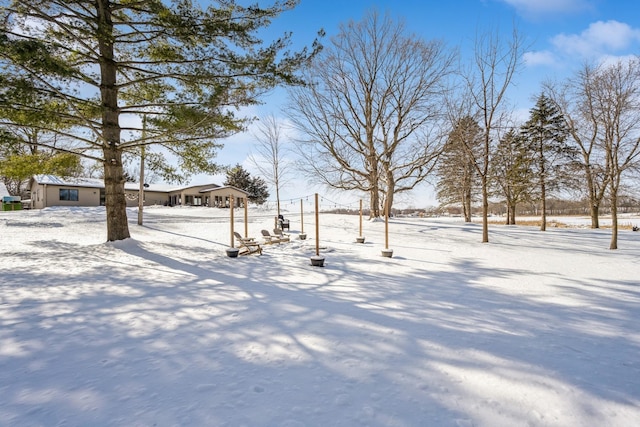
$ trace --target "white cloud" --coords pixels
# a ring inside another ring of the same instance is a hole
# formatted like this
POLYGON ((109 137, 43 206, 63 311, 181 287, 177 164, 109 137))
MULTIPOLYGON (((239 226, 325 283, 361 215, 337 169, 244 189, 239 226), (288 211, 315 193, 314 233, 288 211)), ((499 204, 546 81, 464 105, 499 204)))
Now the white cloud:
POLYGON ((523 55, 523 59, 526 66, 530 67, 535 66, 546 66, 553 65, 558 61, 552 51, 544 50, 546 51, 537 51, 527 52, 523 55))
POLYGON ((501 0, 505 3, 515 8, 520 15, 527 17, 538 17, 552 13, 573 13, 592 8, 592 0, 501 0))
POLYGON ((560 51, 574 55, 585 57, 601 56, 605 54, 619 52, 629 48, 631 45, 640 41, 640 30, 633 28, 627 24, 612 20, 608 21, 600 21, 593 23, 585 30, 579 34, 562 34, 555 36, 552 40, 552 44, 560 51))

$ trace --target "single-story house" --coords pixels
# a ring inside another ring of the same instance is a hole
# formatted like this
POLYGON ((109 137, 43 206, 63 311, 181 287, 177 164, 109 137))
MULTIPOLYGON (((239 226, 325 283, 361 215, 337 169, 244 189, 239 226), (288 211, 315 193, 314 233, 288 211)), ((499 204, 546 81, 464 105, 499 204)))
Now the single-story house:
MULTIPOLYGON (((105 202, 105 188, 103 179, 87 178, 63 178, 52 175, 36 175, 30 180, 31 208, 38 209, 54 206, 103 206, 105 202)), ((241 189, 235 187, 212 184, 189 186, 179 186, 163 184, 145 184, 144 195, 144 205, 191 206, 229 207, 231 197, 233 197, 235 207, 243 207, 248 193, 241 189)), ((128 207, 137 207, 140 187, 139 183, 125 183, 125 195, 128 207)))

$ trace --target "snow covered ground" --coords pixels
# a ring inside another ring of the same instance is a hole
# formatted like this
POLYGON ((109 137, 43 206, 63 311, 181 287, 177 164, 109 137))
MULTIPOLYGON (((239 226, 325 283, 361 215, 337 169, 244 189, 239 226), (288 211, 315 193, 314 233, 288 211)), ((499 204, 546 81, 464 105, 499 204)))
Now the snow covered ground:
MULTIPOLYGON (((325 268, 309 266, 315 251, 315 219, 310 212, 303 217, 308 240, 295 240, 301 225, 298 213, 288 212, 294 238, 291 243, 265 246, 263 256, 226 257, 230 236, 228 210, 202 208, 146 208, 144 226, 136 225, 136 210, 129 211, 131 239, 107 244, 104 208, 58 208, 0 214, 0 426, 457 426, 637 426, 640 418, 640 233, 622 230, 617 251, 609 251, 610 230, 579 229, 490 226, 490 244, 481 244, 480 225, 449 219, 396 218, 389 223, 389 245, 394 257, 382 258, 384 223, 363 221, 365 244, 353 243, 359 234, 358 216, 320 214, 320 254, 326 257, 325 268)), ((250 210, 248 234, 258 237, 261 229, 272 229, 274 212, 250 210)), ((235 229, 244 235, 243 212, 236 211, 235 229)))

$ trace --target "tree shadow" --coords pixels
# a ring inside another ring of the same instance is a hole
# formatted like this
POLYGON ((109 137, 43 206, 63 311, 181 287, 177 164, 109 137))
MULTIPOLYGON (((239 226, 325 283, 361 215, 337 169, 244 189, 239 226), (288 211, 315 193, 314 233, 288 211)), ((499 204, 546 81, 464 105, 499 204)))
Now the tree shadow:
POLYGON ((350 246, 328 241, 326 268, 310 267, 313 241, 268 246, 262 256, 228 259, 211 238, 174 233, 184 239, 148 243, 132 239, 127 242, 86 246, 54 241, 34 241, 42 253, 18 252, 9 255, 30 261, 32 269, 3 273, 0 344, 0 379, 4 397, 0 414, 9 424, 148 425, 324 425, 329 419, 333 425, 502 425, 611 424, 611 410, 624 422, 638 415, 640 392, 637 387, 639 340, 635 324, 640 314, 640 294, 635 283, 560 276, 555 272, 539 273, 541 282, 552 285, 557 295, 518 288, 520 279, 533 273, 524 267, 488 269, 476 261, 449 254, 446 266, 428 260, 429 247, 411 249, 419 264, 408 256, 363 258, 361 251, 376 251, 375 247, 350 246), (513 291, 491 283, 512 281, 513 291))

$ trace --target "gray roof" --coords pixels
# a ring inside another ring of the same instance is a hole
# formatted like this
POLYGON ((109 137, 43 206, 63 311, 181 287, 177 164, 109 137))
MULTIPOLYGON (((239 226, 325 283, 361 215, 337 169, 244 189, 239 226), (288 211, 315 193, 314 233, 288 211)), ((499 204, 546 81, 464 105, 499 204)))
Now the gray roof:
POLYGON ((7 196, 11 196, 9 193, 7 188, 5 184, 1 182, 0 183, 0 198, 7 196))
MULTIPOLYGON (((63 178, 55 175, 36 175, 32 178, 39 184, 56 185, 74 187, 97 188, 104 188, 104 180, 100 178, 72 177, 63 178)), ((149 184, 145 189, 145 191, 163 192, 166 193, 184 190, 198 185, 193 185, 179 186, 172 184, 149 184)), ((139 190, 140 183, 125 182, 125 189, 133 191, 139 190)), ((200 192, 207 192, 215 189, 226 188, 213 184, 203 184, 208 186, 208 189, 200 192)))

